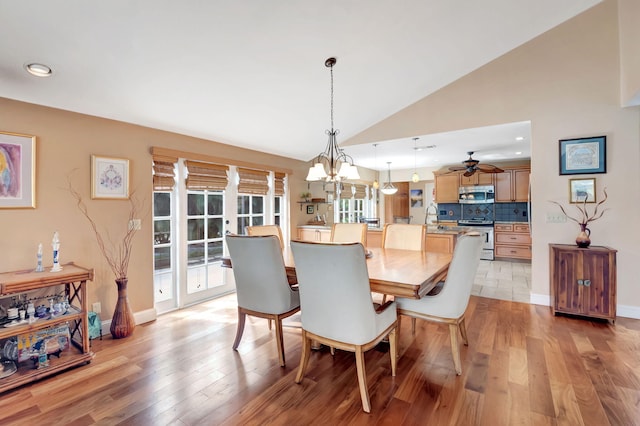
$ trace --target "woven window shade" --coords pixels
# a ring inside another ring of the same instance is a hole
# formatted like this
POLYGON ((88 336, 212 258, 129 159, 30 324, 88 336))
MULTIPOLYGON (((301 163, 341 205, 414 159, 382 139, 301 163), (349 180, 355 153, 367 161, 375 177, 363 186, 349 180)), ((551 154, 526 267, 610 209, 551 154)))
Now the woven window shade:
POLYGON ((172 191, 175 185, 175 164, 178 160, 178 157, 173 157, 154 155, 153 158, 153 191, 172 191))
POLYGON ((186 181, 186 188, 192 190, 225 190, 228 183, 228 178, 227 174, 228 170, 228 166, 200 162, 189 160, 185 160, 185 165, 187 168, 188 173, 186 181))
POLYGON ((367 194, 366 185, 356 184, 355 185, 356 191, 354 197, 356 199, 368 199, 367 194))
POLYGON ((268 180, 269 172, 267 171, 242 168, 237 169, 239 176, 238 192, 243 194, 266 195, 269 189, 268 180))
POLYGON ((281 172, 275 172, 274 175, 274 195, 277 196, 284 196, 285 187, 285 183, 284 180, 286 176, 286 174, 281 172))

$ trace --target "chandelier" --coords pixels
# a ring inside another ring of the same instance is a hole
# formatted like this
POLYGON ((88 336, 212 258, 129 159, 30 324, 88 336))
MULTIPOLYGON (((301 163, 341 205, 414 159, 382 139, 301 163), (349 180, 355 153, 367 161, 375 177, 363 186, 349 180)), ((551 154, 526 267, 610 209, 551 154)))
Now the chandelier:
POLYGON ((360 179, 357 168, 353 163, 353 159, 345 153, 337 144, 336 136, 340 131, 334 130, 333 109, 333 97, 334 93, 333 86, 333 67, 336 63, 336 59, 332 57, 325 60, 325 66, 330 68, 331 82, 331 88, 330 97, 331 101, 330 106, 331 130, 324 131, 328 136, 328 141, 325 150, 316 157, 315 156, 306 179, 308 181, 313 181, 326 180, 326 182, 338 182, 342 180, 353 179, 360 179))
POLYGON ((412 176, 412 182, 416 183, 419 182, 420 178, 417 172, 416 159, 417 152, 418 148, 417 147, 417 143, 418 137, 413 137, 414 143, 414 172, 412 176))
POLYGON ((391 183, 390 166, 391 162, 387 162, 388 168, 388 178, 380 190, 383 194, 387 195, 391 195, 395 194, 398 190, 398 188, 394 186, 392 182, 391 183))

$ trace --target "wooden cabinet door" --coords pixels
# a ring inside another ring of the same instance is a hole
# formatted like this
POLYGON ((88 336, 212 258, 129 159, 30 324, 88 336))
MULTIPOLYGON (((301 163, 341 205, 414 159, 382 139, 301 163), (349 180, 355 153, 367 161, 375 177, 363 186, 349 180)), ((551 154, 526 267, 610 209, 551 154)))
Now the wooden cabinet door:
POLYGON ((600 317, 609 317, 613 316, 614 309, 615 291, 613 291, 615 284, 615 278, 612 277, 612 268, 616 266, 610 262, 610 254, 607 252, 589 252, 583 251, 583 267, 582 271, 584 280, 589 281, 583 285, 584 297, 583 313, 589 316, 600 317))
POLYGON ((410 203, 409 196, 409 182, 400 182, 396 184, 398 191, 393 197, 394 206, 393 211, 393 216, 405 217, 409 217, 409 207, 410 203))
POLYGON ((450 173, 452 174, 435 175, 435 185, 436 195, 435 197, 436 203, 458 203, 458 199, 459 177, 457 173, 450 173))
POLYGON ((316 230, 314 229, 307 229, 299 228, 298 231, 298 239, 304 241, 316 241, 316 230))
POLYGON ((512 202, 512 175, 511 170, 506 170, 502 173, 497 173, 495 177, 495 202, 512 202))
POLYGON ((513 170, 512 173, 513 180, 512 185, 514 201, 519 202, 527 202, 528 200, 529 189, 530 169, 520 169, 518 170, 513 170))
POLYGON ((555 288, 555 294, 554 307, 556 311, 578 314, 582 314, 583 310, 582 301, 582 286, 577 284, 579 277, 582 273, 582 257, 579 251, 571 250, 566 250, 556 249, 554 259, 554 275, 552 284, 555 288))
POLYGON ((478 185, 479 179, 478 181, 478 177, 479 173, 476 173, 471 176, 466 176, 465 177, 463 173, 459 173, 459 185, 461 186, 474 185, 478 185))
POLYGON ((495 185, 495 174, 493 173, 482 173, 478 172, 474 175, 478 177, 477 178, 478 185, 495 185))

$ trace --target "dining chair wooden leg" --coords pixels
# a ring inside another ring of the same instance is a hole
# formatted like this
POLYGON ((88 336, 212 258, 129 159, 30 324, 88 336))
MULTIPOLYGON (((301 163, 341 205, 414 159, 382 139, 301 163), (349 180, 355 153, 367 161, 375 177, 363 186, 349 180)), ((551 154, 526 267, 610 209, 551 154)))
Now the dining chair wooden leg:
POLYGON ((416 335, 415 334, 416 328, 416 319, 417 318, 413 317, 411 319, 411 326, 412 336, 416 335))
POLYGON ((365 412, 370 413, 371 409, 367 385, 365 364, 364 357, 364 352, 362 346, 358 345, 355 349, 356 364, 357 374, 359 386, 363 409, 365 412))
POLYGON ((453 358, 455 368, 457 375, 461 375, 462 373, 460 353, 459 348, 458 337, 458 325, 451 323, 453 324, 449 324, 450 337, 451 343, 451 350, 453 358))
POLYGON ((458 328, 459 326, 460 333, 462 337, 464 345, 468 347, 468 340, 466 326, 465 319, 463 316, 459 321, 458 328))
POLYGON ((285 357, 284 350, 283 333, 282 318, 276 314, 275 323, 276 340, 277 346, 278 354, 280 365, 281 367, 285 367, 285 357))
POLYGON ((238 348, 240 341, 242 337, 245 324, 246 317, 246 313, 242 311, 242 310, 239 306, 238 309, 238 319, 236 336, 232 347, 235 351, 238 348))
POLYGON ((268 329, 271 330, 272 330, 272 320, 270 319, 268 319, 268 329))
POLYGON ((330 348, 330 352, 332 356, 335 356, 335 347, 331 346, 330 348))
POLYGON ((391 362, 392 376, 396 376, 396 371, 398 352, 398 326, 397 328, 392 329, 388 336, 389 340, 390 348, 390 354, 391 362))
POLYGON ((311 345, 311 339, 307 335, 306 331, 303 329, 301 334, 302 336, 302 350, 300 362, 297 375, 294 383, 301 383, 303 377, 310 357, 311 345))

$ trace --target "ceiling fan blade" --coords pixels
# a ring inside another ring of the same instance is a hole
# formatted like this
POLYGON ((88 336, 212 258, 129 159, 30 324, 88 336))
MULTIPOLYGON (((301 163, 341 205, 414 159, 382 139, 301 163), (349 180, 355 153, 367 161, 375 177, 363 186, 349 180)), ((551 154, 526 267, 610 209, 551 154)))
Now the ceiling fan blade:
POLYGON ((488 164, 481 164, 476 167, 476 168, 482 172, 487 173, 501 173, 505 171, 501 169, 496 166, 488 164))
POLYGON ((449 167, 449 170, 453 172, 458 171, 467 170, 467 167, 463 166, 451 166, 453 167, 449 167))
POLYGON ((468 177, 473 175, 474 174, 475 174, 476 169, 470 169, 466 171, 463 175, 463 176, 468 177))

